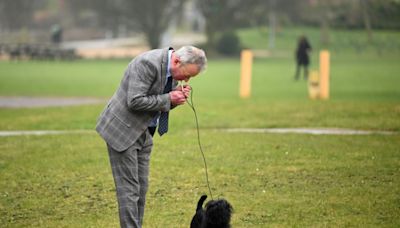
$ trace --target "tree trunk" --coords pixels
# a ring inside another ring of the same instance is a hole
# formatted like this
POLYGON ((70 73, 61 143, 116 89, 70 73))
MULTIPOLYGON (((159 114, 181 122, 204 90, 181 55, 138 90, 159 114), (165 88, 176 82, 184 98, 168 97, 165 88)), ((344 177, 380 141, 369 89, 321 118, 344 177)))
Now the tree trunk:
POLYGON ((161 39, 161 35, 160 30, 154 29, 150 29, 152 30, 144 30, 146 38, 151 49, 154 49, 159 48, 161 39))
POLYGON ((368 11, 368 1, 366 0, 360 0, 360 3, 362 10, 364 24, 367 34, 369 43, 372 42, 373 37, 372 36, 372 29, 370 21, 370 17, 368 11))
POLYGON ((270 0, 269 3, 270 8, 269 13, 269 43, 268 45, 269 49, 274 49, 275 47, 276 28, 276 12, 275 14, 276 8, 276 0, 270 0))
POLYGON ((320 41, 322 45, 327 46, 325 45, 329 45, 330 41, 329 28, 329 24, 328 19, 326 15, 323 15, 321 19, 320 37, 320 41))

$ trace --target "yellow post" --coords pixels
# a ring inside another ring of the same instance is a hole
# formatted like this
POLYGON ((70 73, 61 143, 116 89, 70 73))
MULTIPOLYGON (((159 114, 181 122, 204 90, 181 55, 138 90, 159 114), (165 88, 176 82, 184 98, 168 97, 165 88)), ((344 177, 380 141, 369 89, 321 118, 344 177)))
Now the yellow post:
POLYGON ((323 99, 329 99, 329 80, 330 62, 330 55, 329 51, 325 50, 322 50, 320 53, 320 98, 323 99))
POLYGON ((312 70, 310 76, 308 79, 308 87, 309 95, 310 99, 318 99, 320 95, 320 84, 318 72, 313 70, 313 72, 312 70))
POLYGON ((252 65, 253 53, 249 50, 243 50, 241 53, 241 69, 240 88, 240 97, 243 98, 249 98, 251 93, 251 83, 252 65))

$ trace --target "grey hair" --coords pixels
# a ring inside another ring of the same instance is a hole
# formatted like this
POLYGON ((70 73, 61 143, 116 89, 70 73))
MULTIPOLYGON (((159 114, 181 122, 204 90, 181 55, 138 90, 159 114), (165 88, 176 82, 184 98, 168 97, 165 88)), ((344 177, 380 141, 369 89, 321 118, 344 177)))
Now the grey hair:
POLYGON ((193 46, 184 46, 174 52, 180 60, 183 65, 190 64, 195 64, 199 67, 199 72, 202 72, 206 67, 207 63, 207 59, 205 53, 202 49, 197 48, 193 46))

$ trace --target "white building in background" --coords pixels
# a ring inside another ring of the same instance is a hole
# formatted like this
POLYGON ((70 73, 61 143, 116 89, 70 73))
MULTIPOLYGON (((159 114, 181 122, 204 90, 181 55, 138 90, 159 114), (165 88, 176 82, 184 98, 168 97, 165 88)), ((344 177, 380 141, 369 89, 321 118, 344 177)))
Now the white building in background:
POLYGON ((199 9, 198 4, 197 2, 202 0, 187 0, 185 4, 183 10, 183 19, 182 21, 187 25, 184 25, 189 31, 194 32, 200 33, 204 32, 205 28, 205 25, 206 21, 204 17, 199 9))
POLYGON ((189 0, 184 3, 182 11, 183 12, 171 21, 168 28, 164 33, 161 38, 160 47, 163 47, 171 45, 176 47, 184 45, 195 44, 201 43, 205 42, 205 37, 203 33, 205 29, 205 24, 206 22, 204 17, 201 13, 197 6, 197 0, 189 0))

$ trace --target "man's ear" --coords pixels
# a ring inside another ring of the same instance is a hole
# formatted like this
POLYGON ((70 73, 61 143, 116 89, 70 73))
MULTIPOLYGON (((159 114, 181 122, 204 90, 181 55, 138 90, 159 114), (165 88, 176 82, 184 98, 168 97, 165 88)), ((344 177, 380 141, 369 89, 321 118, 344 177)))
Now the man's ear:
POLYGON ((181 62, 178 56, 176 55, 174 55, 173 62, 176 66, 180 66, 181 62))

